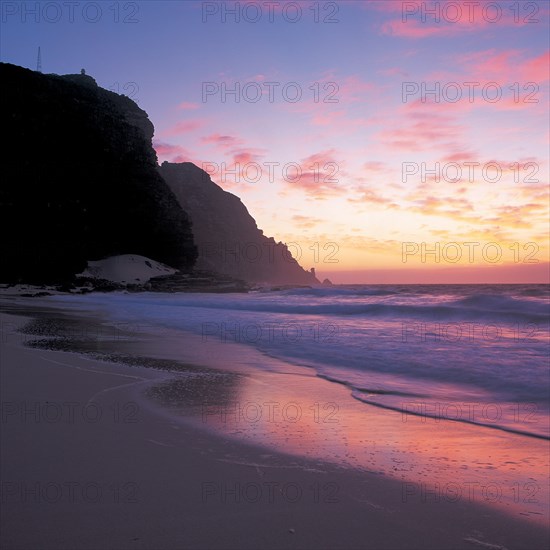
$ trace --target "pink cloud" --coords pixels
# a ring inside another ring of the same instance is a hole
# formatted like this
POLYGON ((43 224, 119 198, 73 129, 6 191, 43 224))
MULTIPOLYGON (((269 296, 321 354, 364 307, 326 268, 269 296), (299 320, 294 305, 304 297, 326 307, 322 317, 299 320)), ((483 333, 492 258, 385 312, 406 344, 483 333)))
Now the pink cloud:
POLYGON ((295 215, 291 217, 294 223, 294 224, 301 228, 308 229, 323 223, 323 219, 300 215, 295 215))
POLYGON ((315 165, 319 165, 323 166, 328 163, 333 163, 338 164, 336 158, 338 155, 335 149, 331 148, 331 149, 312 154, 302 159, 301 164, 304 167, 309 167, 315 165))
POLYGON ((509 50, 499 51, 492 49, 490 50, 472 52, 461 56, 457 56, 457 62, 462 65, 464 69, 472 80, 482 80, 486 82, 491 80, 502 81, 509 81, 511 76, 517 77, 519 52, 516 50, 509 50))
POLYGON ((399 149, 414 151, 428 150, 436 146, 442 146, 454 141, 462 136, 463 128, 452 116, 446 116, 436 113, 425 113, 413 111, 406 114, 405 119, 400 121, 399 126, 383 130, 379 134, 379 138, 390 146, 399 149))
POLYGON ((166 137, 170 137, 188 133, 192 132, 203 126, 205 124, 205 120, 201 119, 192 119, 178 122, 173 126, 162 133, 166 137))
POLYGON ((343 188, 339 186, 342 176, 346 175, 342 168, 342 163, 335 148, 318 152, 301 159, 299 165, 299 169, 287 172, 288 177, 284 180, 287 188, 300 189, 304 191, 308 194, 318 199, 323 199, 328 196, 332 196, 343 192, 343 188))
MULTIPOLYGON (((461 113, 470 111, 475 107, 480 105, 479 101, 473 103, 469 101, 468 93, 466 89, 462 90, 462 96, 458 101, 451 101, 447 100, 445 94, 447 94, 454 100, 454 96, 451 96, 451 92, 444 89, 445 83, 440 83, 440 90, 437 102, 434 96, 427 94, 412 101, 408 99, 406 104, 402 108, 403 112, 417 113, 421 112, 430 113, 438 113, 442 112, 447 114, 452 113, 461 113)), ((431 81, 426 84, 426 88, 430 89, 434 89, 431 81)), ((417 95, 421 96, 423 92, 419 91, 417 95)))
POLYGON ((392 67, 390 68, 389 68, 378 71, 379 74, 390 77, 398 76, 401 77, 407 77, 408 75, 409 74, 402 69, 398 67, 392 67))
MULTIPOLYGON (((211 159, 205 163, 209 168, 205 170, 210 174, 213 181, 225 188, 229 187, 233 188, 238 187, 245 189, 248 185, 253 184, 258 182, 264 174, 268 174, 268 168, 262 165, 261 160, 265 155, 266 151, 258 148, 244 148, 228 150, 224 147, 225 151, 222 155, 224 160, 215 159, 211 159)), ((215 134, 206 138, 212 143, 220 142, 217 138, 232 137, 215 134)))
POLYGON ((460 149, 448 153, 446 156, 442 157, 442 161, 451 163, 456 162, 456 163, 471 162, 477 162, 477 156, 470 150, 465 149, 465 150, 460 149))
POLYGON ((301 102, 291 103, 285 103, 283 107, 287 111, 309 115, 311 124, 315 126, 337 126, 348 129, 349 125, 355 126, 365 125, 365 119, 358 120, 357 117, 348 118, 348 107, 354 103, 373 103, 375 99, 382 95, 382 88, 372 82, 362 80, 359 76, 355 75, 341 77, 331 72, 327 72, 318 79, 314 84, 302 86, 303 96, 301 102))
POLYGON ((381 30, 383 34, 415 39, 436 36, 451 36, 466 32, 479 31, 496 26, 502 27, 520 27, 541 21, 548 16, 548 8, 537 5, 538 9, 536 14, 523 13, 519 16, 511 10, 502 10, 498 12, 497 8, 485 5, 481 2, 469 4, 458 2, 389 2, 395 5, 389 9, 389 5, 385 3, 373 2, 377 11, 395 12, 400 11, 401 17, 387 21, 381 25, 381 30), (399 10, 395 9, 398 4, 399 10))
POLYGON ((235 147, 242 144, 242 139, 229 135, 223 135, 216 133, 202 138, 201 139, 202 142, 208 144, 213 144, 223 150, 231 147, 235 147))
POLYGON ((165 161, 172 162, 194 162, 194 155, 182 146, 154 140, 153 142, 153 146, 159 158, 159 164, 165 161))
POLYGON ((529 57, 525 52, 517 50, 507 50, 499 51, 491 49, 453 56, 450 61, 454 68, 453 72, 439 71, 430 73, 419 81, 406 83, 403 110, 412 112, 426 110, 448 114, 453 113, 466 113, 476 109, 488 109, 500 111, 516 111, 528 109, 537 116, 546 111, 543 96, 540 88, 549 78, 550 53, 548 51, 542 54, 529 57), (438 97, 436 101, 434 89, 438 97))
POLYGON ((311 99, 317 98, 316 103, 326 104, 342 103, 346 104, 365 100, 368 93, 378 90, 379 86, 373 82, 363 80, 359 75, 349 75, 345 77, 341 77, 333 71, 327 71, 317 80, 315 92, 311 91, 311 99))
POLYGON ((464 78, 468 78, 472 81, 479 81, 483 82, 492 81, 499 83, 511 83, 519 81, 525 83, 530 81, 540 83, 547 81, 549 77, 550 55, 549 51, 532 58, 526 58, 525 53, 518 50, 509 50, 499 51, 493 49, 475 52, 456 57, 456 62, 461 65, 465 73, 464 78))
POLYGON ((241 165, 245 165, 251 163, 257 163, 261 158, 263 154, 263 151, 258 149, 242 149, 233 151, 233 164, 236 165, 237 163, 241 165))
POLYGON ((199 104, 191 102, 185 102, 185 101, 178 104, 177 108, 181 110, 195 110, 199 108, 200 106, 199 104))
POLYGON ((456 34, 457 30, 451 31, 446 27, 440 25, 438 26, 431 26, 421 22, 414 20, 404 22, 400 19, 396 19, 385 23, 382 25, 381 30, 383 34, 407 38, 423 38, 435 36, 439 36, 452 34, 456 34))
POLYGON ((382 162, 374 161, 368 161, 363 164, 363 167, 368 171, 379 172, 383 172, 388 170, 388 168, 386 164, 382 162))
POLYGON ((337 95, 343 102, 348 103, 364 100, 366 94, 377 89, 377 86, 371 82, 364 81, 359 77, 355 75, 352 75, 340 80, 337 95))
POLYGON ((545 19, 548 15, 548 8, 538 4, 537 14, 522 13, 518 16, 512 9, 498 11, 497 7, 485 5, 481 2, 470 4, 452 1, 447 2, 443 0, 436 2, 376 2, 370 3, 376 11, 388 12, 392 13, 399 12, 400 17, 381 23, 381 33, 404 38, 419 39, 437 36, 453 36, 461 33, 477 31, 496 26, 504 27, 529 25, 545 19))
POLYGON ((422 82, 408 83, 411 87, 409 92, 405 92, 405 105, 401 108, 405 112, 430 112, 448 114, 462 114, 470 112, 475 109, 487 109, 503 111, 509 111, 527 109, 533 111, 537 104, 543 105, 539 85, 532 81, 528 82, 515 83, 504 80, 496 81, 494 77, 483 78, 479 76, 454 74, 452 80, 445 80, 444 76, 436 80, 427 80, 422 82), (417 88, 411 88, 416 84, 417 88))
POLYGON ((541 83, 549 80, 550 64, 550 50, 524 63, 524 64, 521 68, 522 78, 526 81, 532 81, 541 83))
POLYGON ((364 186, 358 188, 361 194, 358 198, 347 198, 348 202, 353 203, 368 204, 372 204, 380 206, 385 206, 389 208, 397 208, 397 205, 390 199, 384 197, 375 191, 364 186))

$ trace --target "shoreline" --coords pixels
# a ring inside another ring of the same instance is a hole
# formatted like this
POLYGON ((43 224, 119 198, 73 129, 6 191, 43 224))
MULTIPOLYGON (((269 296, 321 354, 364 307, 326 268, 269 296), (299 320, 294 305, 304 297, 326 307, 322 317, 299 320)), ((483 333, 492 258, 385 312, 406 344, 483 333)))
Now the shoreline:
MULTIPOLYGON (((545 548, 549 535, 534 513, 528 516, 487 505, 474 495, 453 501, 446 492, 434 496, 429 468, 406 475, 408 454, 395 463, 405 471, 400 481, 379 466, 395 460, 376 461, 371 457, 388 452, 378 441, 382 433, 395 435, 395 419, 364 404, 349 405, 353 400, 346 389, 312 375, 303 367, 296 367, 274 360, 270 371, 254 371, 255 352, 239 359, 249 365, 228 365, 217 347, 189 349, 198 342, 189 335, 178 334, 176 340, 160 340, 153 334, 110 342, 107 347, 138 357, 154 358, 188 365, 178 372, 108 363, 84 355, 25 347, 2 333, 2 402, 7 403, 99 403, 107 422, 30 422, 14 413, 2 419, 2 462, 3 500, 3 547, 14 548, 112 548, 469 548, 495 546, 505 548, 545 548), (18 487, 32 473, 40 483, 96 479, 86 473, 89 465, 100 480, 109 472, 112 484, 129 499, 131 490, 140 488, 138 502, 113 503, 104 490, 96 525, 90 525, 89 508, 99 503, 85 502, 23 502, 18 487), (297 403, 305 414, 310 403, 339 403, 338 423, 320 422, 319 414, 332 412, 317 408, 317 421, 289 422, 289 417, 276 421, 273 407, 271 420, 252 422, 250 414, 258 409, 249 407, 244 423, 232 411, 235 403, 261 403, 265 402, 297 403), (68 520, 63 541, 43 522, 33 531, 23 528, 38 517, 58 517, 76 517, 74 526, 68 520), (52 431, 71 461, 66 465, 51 461, 52 431), (359 409, 362 421, 369 420, 368 441, 357 425, 359 409), (95 533, 86 540, 77 539, 83 522, 95 533), (90 454, 69 444, 69 435, 77 438, 90 454), (145 389, 154 390, 156 403, 142 395, 145 389), (99 534, 100 517, 112 528, 99 534), (368 449, 369 456, 358 456, 359 445, 368 449), (27 376, 22 380, 16 364, 24 367, 27 376), (192 518, 191 523, 179 524, 175 518, 192 518), (103 454, 114 447, 117 452, 106 459, 103 454), (213 407, 204 409, 205 398, 213 407)), ((34 314, 29 309, 25 318, 2 313, 2 323, 23 324, 34 314)), ((486 439, 486 434, 469 427, 471 433, 486 439)), ((411 438, 427 428, 413 428, 411 438)), ((76 312, 63 312, 74 321, 76 312)))

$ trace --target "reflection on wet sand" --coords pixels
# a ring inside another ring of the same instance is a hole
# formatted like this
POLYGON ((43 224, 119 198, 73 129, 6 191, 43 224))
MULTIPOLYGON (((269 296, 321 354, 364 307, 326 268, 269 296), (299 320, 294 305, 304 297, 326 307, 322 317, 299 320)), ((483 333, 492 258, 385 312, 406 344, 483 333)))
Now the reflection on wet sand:
POLYGON ((286 453, 378 473, 402 480, 402 498, 413 505, 428 501, 473 502, 494 506, 511 514, 524 516, 533 521, 545 522, 548 508, 548 454, 547 441, 451 421, 404 415, 370 406, 352 399, 345 388, 308 375, 257 372, 252 376, 240 376, 232 380, 232 384, 218 386, 215 380, 199 374, 176 379, 156 388, 157 397, 170 395, 170 406, 188 420, 226 436, 238 438, 286 453))
MULTIPOLYGON (((55 340, 42 341, 37 345, 90 353, 111 361, 147 366, 168 371, 173 378, 157 384, 147 390, 147 396, 185 421, 220 434, 296 456, 382 474, 402 481, 402 499, 413 506, 427 502, 471 502, 494 507, 513 515, 523 517, 535 522, 545 522, 549 511, 548 478, 548 441, 454 421, 430 418, 383 409, 353 399, 348 388, 317 377, 311 369, 288 364, 241 345, 208 343, 207 347, 199 336, 164 332, 159 335, 136 339, 124 334, 116 338, 65 338, 57 332, 55 340)), ((26 328, 29 333, 47 335, 48 331, 40 323, 26 328)))

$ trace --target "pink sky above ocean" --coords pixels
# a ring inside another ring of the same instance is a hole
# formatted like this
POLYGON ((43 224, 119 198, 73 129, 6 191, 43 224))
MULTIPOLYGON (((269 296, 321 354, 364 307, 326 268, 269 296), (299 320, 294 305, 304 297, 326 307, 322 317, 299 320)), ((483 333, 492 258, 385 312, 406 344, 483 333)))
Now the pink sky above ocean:
POLYGON ((41 47, 43 72, 74 73, 84 67, 100 85, 131 96, 148 113, 155 126, 154 146, 160 161, 191 161, 207 170, 215 182, 241 198, 266 234, 287 243, 302 265, 338 282, 547 282, 549 278, 548 211, 548 156, 549 6, 547 2, 455 2, 342 1, 340 2, 181 2, 75 3, 71 11, 62 3, 43 3, 37 12, 32 1, 2 4, 1 60, 35 69, 37 48, 41 47))

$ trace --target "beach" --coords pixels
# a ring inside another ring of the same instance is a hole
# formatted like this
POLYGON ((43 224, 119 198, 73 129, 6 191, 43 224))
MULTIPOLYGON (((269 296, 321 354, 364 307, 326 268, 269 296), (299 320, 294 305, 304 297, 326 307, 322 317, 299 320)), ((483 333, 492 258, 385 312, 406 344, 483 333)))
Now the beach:
POLYGON ((548 440, 473 425, 375 407, 351 398, 349 388, 319 377, 310 368, 280 360, 238 343, 207 341, 197 334, 168 330, 125 330, 92 312, 74 311, 46 301, 20 299, 7 304, 2 315, 1 375, 2 407, 2 547, 15 549, 54 548, 102 549, 241 548, 492 548, 545 548, 548 543, 548 440), (28 346, 52 319, 65 319, 65 326, 77 327, 58 350, 28 346), (31 318, 38 320, 31 334, 18 332, 31 318))
POLYGON ((177 0, 158 2, 1 2, 0 71, 4 95, 0 110, 4 140, 0 202, 0 550, 550 550, 550 283, 548 115, 550 5, 548 1, 216 1, 177 0))

